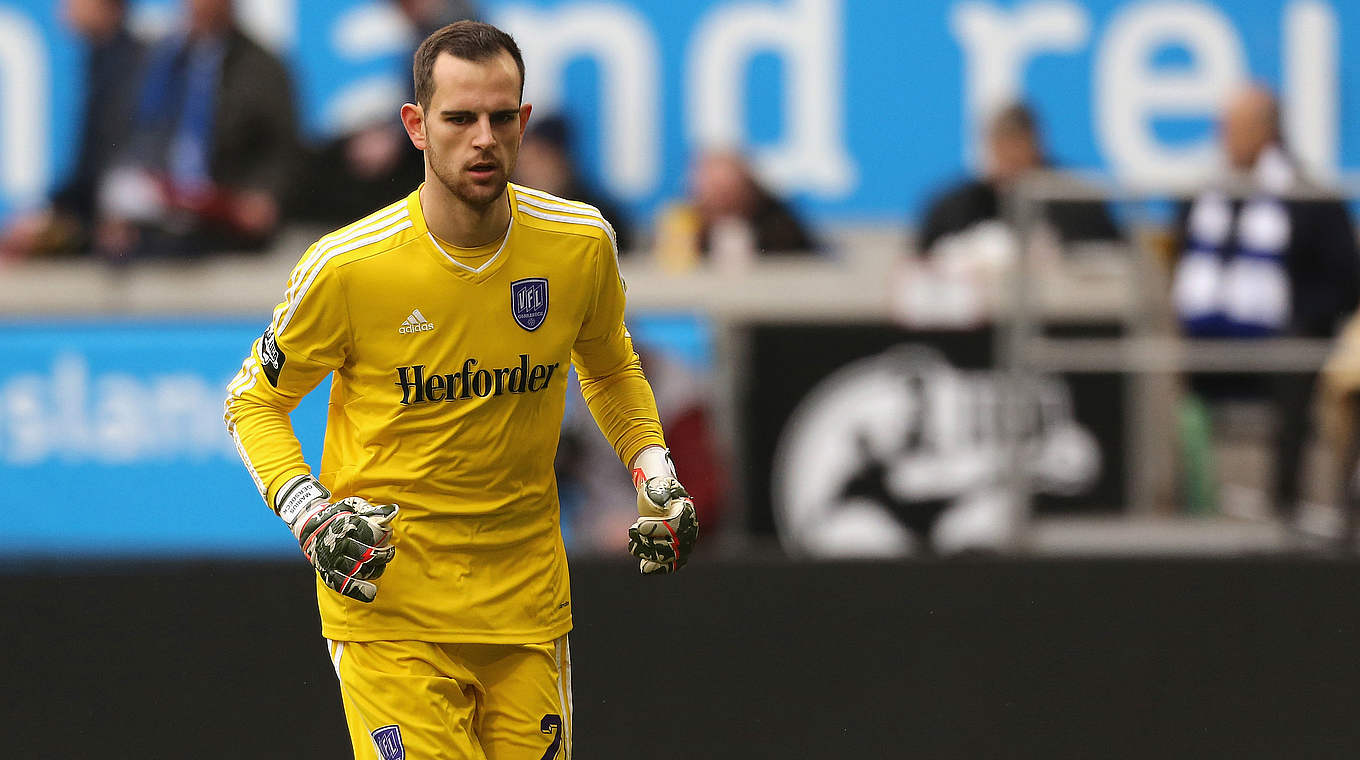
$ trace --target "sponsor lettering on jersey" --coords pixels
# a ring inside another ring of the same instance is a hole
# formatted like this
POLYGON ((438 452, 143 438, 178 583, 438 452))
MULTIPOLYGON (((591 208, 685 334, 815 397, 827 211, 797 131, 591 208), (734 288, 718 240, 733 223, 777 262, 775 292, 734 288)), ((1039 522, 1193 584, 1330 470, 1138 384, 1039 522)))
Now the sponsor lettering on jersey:
POLYGON ((401 405, 406 405, 430 402, 451 401, 485 397, 538 392, 546 388, 559 364, 531 364, 528 354, 520 354, 518 367, 478 368, 479 361, 473 357, 465 360, 460 371, 452 373, 428 372, 425 364, 397 367, 397 385, 402 391, 401 405))

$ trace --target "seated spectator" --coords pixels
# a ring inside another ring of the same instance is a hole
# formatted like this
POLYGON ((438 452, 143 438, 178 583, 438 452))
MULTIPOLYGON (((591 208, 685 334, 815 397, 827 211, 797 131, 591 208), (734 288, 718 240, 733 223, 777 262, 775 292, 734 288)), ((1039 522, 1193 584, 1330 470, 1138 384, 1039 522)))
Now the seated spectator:
POLYGON ((691 169, 689 177, 689 198, 666 209, 658 222, 656 248, 663 265, 682 269, 705 257, 724 267, 739 266, 759 256, 814 252, 817 246, 789 205, 763 186, 756 178, 746 160, 735 151, 710 151, 701 155, 691 169))
MULTIPOLYGON (((1276 336, 1328 338, 1360 302, 1360 255, 1349 213, 1339 200, 1303 199, 1290 194, 1313 188, 1288 153, 1282 141, 1277 101, 1267 89, 1253 85, 1231 98, 1221 120, 1220 137, 1228 165, 1224 183, 1248 190, 1245 196, 1215 187, 1200 193, 1180 216, 1181 255, 1174 271, 1172 300, 1185 335, 1197 337, 1249 339, 1276 336)), ((1283 517, 1291 517, 1299 495, 1299 475, 1309 420, 1308 412, 1316 371, 1262 375, 1226 374, 1200 375, 1192 378, 1191 410, 1199 399, 1211 401, 1231 397, 1263 397, 1272 402, 1276 413, 1274 500, 1283 517)))
MULTIPOLYGON (((1028 172, 1053 167, 1052 163, 1046 158, 1036 119, 1030 109, 1022 104, 1013 104, 1002 109, 991 119, 986 131, 984 176, 966 181, 931 200, 920 227, 919 248, 923 254, 934 254, 937 244, 949 237, 974 230, 981 224, 999 222, 1002 216, 1001 197, 1005 191, 1028 172)), ((1066 245, 1081 242, 1118 240, 1120 236, 1103 202, 1048 201, 1042 204, 1042 216, 1059 243, 1066 245)))
MULTIPOLYGON (((475 3, 470 0, 394 0, 399 9, 411 24, 415 32, 414 39, 418 41, 424 39, 442 27, 460 20, 475 20, 479 18, 475 3)), ((407 56, 408 61, 412 56, 407 56)))
POLYGON ((130 128, 128 117, 135 97, 144 47, 128 32, 126 0, 63 0, 62 18, 67 27, 84 41, 88 51, 85 62, 83 107, 79 125, 79 149, 69 175, 52 195, 47 207, 19 216, 0 238, 0 253, 16 258, 34 254, 74 253, 88 248, 94 226, 97 188, 110 169, 117 149, 126 143, 130 128))
MULTIPOLYGON (((340 135, 307 152, 304 169, 289 204, 289 218, 330 228, 351 222, 408 193, 424 180, 424 156, 413 147, 399 119, 400 102, 375 104, 371 114, 340 135)), ((393 0, 412 30, 414 41, 422 40, 443 26, 459 20, 478 18, 473 4, 464 0, 393 0)), ((407 91, 406 100, 415 102, 414 91, 407 91)), ((405 79, 408 89, 414 85, 408 75, 405 79)))
POLYGON ((101 191, 102 222, 96 243, 101 252, 110 258, 180 256, 227 250, 260 249, 280 226, 280 205, 296 175, 297 140, 294 95, 289 74, 282 61, 249 38, 234 22, 232 0, 187 0, 187 28, 151 49, 133 116, 134 133, 127 152, 101 191))
POLYGON ((521 145, 513 179, 516 183, 544 191, 560 197, 583 202, 596 207, 614 228, 621 254, 633 250, 632 230, 622 210, 609 198, 585 183, 578 172, 571 154, 571 136, 569 124, 563 116, 551 115, 532 118, 521 145))

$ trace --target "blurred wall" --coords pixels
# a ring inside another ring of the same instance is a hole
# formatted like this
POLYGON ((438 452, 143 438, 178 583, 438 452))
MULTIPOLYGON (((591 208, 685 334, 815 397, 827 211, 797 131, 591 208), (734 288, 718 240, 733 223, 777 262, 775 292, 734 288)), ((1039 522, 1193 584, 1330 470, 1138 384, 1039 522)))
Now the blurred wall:
MULTIPOLYGON (((995 105, 1021 96, 1033 100, 1047 129, 1052 156, 1066 166, 1109 170, 1126 182, 1191 182, 1214 163, 1212 117, 1223 94, 1246 78, 1263 79, 1283 91, 1285 126, 1305 162, 1321 175, 1360 168, 1360 136, 1342 127, 1360 118, 1359 4, 1340 0, 1224 0, 1220 2, 1132 2, 1119 0, 907 3, 890 0, 787 0, 755 2, 640 0, 483 0, 484 15, 518 35, 529 65, 526 97, 544 111, 563 110, 583 126, 578 138, 591 176, 643 214, 681 189, 687 157, 699 146, 716 143, 747 146, 765 177, 820 221, 901 221, 915 216, 927 192, 976 163, 976 127, 995 105)), ((288 56, 298 77, 305 123, 314 136, 334 133, 376 114, 391 114, 406 92, 413 38, 385 0, 241 0, 237 6, 247 28, 288 56)), ((0 214, 38 199, 72 158, 61 137, 78 105, 80 52, 56 19, 58 3, 42 0, 0 0, 0 214)), ((173 27, 176 4, 170 0, 134 0, 138 28, 151 36, 173 27)))
MULTIPOLYGON (((597 760, 707 758, 1312 758, 1353 757, 1360 738, 1353 705, 1360 678, 1354 643, 1360 635, 1360 565, 1353 561, 1110 561, 827 564, 719 563, 701 555, 676 577, 641 578, 632 565, 579 563, 572 569, 577 628, 572 633, 576 752, 597 760)), ((0 641, 8 663, 0 728, 9 755, 17 757, 332 758, 349 756, 337 689, 318 629, 310 571, 302 563, 124 567, 115 576, 65 564, 17 583, 0 583, 0 602, 8 612, 0 641)))

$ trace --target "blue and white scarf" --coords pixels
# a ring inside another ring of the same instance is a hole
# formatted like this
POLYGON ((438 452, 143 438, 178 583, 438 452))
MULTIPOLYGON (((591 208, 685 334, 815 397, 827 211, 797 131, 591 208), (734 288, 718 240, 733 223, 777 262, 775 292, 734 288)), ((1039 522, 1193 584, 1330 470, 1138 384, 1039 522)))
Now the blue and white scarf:
POLYGON ((1206 191, 1195 200, 1189 216, 1186 248, 1175 270, 1172 299, 1186 334, 1199 337, 1263 337, 1278 334, 1287 326, 1291 311, 1291 293, 1285 258, 1291 236, 1291 220, 1285 204, 1275 195, 1293 185, 1296 173, 1280 149, 1272 147, 1259 158, 1252 177, 1262 191, 1244 199, 1234 219, 1232 201, 1221 191, 1206 191))

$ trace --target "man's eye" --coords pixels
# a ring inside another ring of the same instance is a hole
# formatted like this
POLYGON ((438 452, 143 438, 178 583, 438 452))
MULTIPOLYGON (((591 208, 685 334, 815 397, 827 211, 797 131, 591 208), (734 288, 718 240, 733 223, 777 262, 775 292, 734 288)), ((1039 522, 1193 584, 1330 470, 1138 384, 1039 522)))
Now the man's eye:
POLYGON ((516 114, 499 114, 495 116, 496 123, 508 123, 514 120, 516 114))
POLYGON ((453 124, 460 125, 464 125, 470 123, 470 117, 462 115, 449 116, 448 121, 453 124))

